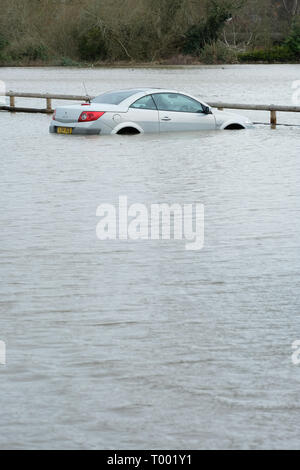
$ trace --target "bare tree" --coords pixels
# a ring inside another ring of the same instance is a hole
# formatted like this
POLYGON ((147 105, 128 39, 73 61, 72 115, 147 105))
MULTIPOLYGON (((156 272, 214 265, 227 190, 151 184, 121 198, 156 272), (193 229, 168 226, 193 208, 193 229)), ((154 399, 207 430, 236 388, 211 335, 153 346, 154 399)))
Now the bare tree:
POLYGON ((296 15, 297 15, 298 11, 299 4, 298 0, 282 0, 284 7, 287 13, 293 17, 296 15))

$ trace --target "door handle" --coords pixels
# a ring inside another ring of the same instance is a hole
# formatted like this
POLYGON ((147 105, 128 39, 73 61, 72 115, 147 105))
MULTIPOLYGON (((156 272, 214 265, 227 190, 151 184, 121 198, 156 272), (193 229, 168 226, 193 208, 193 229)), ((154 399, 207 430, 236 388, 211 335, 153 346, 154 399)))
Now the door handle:
POLYGON ((171 121, 171 118, 167 117, 165 117, 160 120, 164 121, 171 121))

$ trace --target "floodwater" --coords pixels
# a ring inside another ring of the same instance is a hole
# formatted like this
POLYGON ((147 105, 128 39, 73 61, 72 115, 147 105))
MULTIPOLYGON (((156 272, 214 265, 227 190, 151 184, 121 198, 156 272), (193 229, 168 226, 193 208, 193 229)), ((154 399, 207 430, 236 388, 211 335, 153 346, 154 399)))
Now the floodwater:
MULTIPOLYGON (((292 343, 300 339, 300 216, 300 124, 298 115, 280 115, 278 120, 296 125, 273 129, 259 124, 254 130, 139 136, 89 137, 48 135, 50 116, 1 113, 0 118, 1 145, 0 268, 0 339, 6 343, 6 366, 0 364, 0 449, 225 449, 300 448, 300 366, 292 363, 292 343), (103 203, 116 204, 120 195, 127 195, 129 203, 203 203, 205 207, 205 245, 202 251, 186 251, 184 241, 99 241, 96 236, 96 208, 103 203)), ((83 94, 83 80, 91 95, 110 89, 145 85, 178 88, 212 101, 292 104, 292 82, 300 79, 300 65, 244 66, 145 69, 1 68, 0 76, 10 90, 83 94)), ((246 113, 255 121, 268 122, 268 113, 246 113)))

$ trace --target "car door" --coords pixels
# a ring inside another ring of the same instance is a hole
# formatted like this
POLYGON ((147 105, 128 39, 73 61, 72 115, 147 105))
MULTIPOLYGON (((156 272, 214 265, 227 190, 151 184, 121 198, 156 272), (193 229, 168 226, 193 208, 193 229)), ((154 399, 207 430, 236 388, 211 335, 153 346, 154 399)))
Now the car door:
POLYGON ((134 103, 130 107, 124 118, 128 122, 132 122, 136 123, 147 133, 159 133, 159 114, 157 108, 153 99, 151 95, 147 95, 139 99, 134 103))
POLYGON ((192 98, 182 94, 176 93, 163 93, 153 94, 153 98, 158 109, 159 113, 160 132, 181 131, 188 131, 211 130, 216 128, 215 118, 213 114, 206 114, 201 103, 192 98))

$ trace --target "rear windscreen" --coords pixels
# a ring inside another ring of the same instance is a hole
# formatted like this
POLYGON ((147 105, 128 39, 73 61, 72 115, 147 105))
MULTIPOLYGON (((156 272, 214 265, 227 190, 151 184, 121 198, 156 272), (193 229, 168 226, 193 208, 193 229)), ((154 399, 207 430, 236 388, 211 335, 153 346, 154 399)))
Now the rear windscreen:
POLYGON ((91 101, 94 103, 100 103, 116 105, 120 104, 123 101, 131 96, 132 96, 141 91, 143 90, 127 90, 125 91, 113 92, 109 92, 98 96, 91 101))

